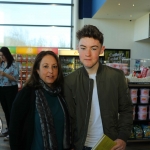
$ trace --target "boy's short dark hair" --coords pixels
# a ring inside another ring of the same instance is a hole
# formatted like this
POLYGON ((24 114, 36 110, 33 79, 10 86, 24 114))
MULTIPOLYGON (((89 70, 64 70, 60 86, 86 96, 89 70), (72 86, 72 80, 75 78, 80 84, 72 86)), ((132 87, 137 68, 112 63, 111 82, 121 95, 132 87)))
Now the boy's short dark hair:
POLYGON ((103 34, 96 26, 90 25, 84 25, 84 27, 80 30, 77 31, 76 35, 79 41, 81 38, 87 37, 92 38, 93 38, 97 40, 103 45, 103 43, 104 39, 103 34))

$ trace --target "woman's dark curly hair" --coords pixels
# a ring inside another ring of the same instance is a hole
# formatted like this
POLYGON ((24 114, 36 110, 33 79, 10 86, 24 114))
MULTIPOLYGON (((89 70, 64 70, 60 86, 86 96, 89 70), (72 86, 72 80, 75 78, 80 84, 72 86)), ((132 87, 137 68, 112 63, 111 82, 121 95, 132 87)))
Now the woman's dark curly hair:
POLYGON ((44 56, 49 55, 53 56, 55 59, 57 63, 58 67, 58 76, 56 80, 52 85, 53 88, 54 86, 54 88, 58 86, 61 86, 62 88, 63 80, 63 73, 62 73, 60 61, 57 55, 52 51, 41 51, 36 57, 33 65, 31 75, 30 77, 26 82, 24 86, 29 86, 37 88, 40 87, 39 78, 39 74, 37 72, 38 68, 39 69, 41 61, 42 60, 44 56))
POLYGON ((84 26, 81 30, 77 31, 76 35, 79 41, 81 38, 87 37, 92 38, 93 38, 99 41, 101 45, 103 45, 104 39, 103 34, 96 26, 90 25, 84 25, 84 26))

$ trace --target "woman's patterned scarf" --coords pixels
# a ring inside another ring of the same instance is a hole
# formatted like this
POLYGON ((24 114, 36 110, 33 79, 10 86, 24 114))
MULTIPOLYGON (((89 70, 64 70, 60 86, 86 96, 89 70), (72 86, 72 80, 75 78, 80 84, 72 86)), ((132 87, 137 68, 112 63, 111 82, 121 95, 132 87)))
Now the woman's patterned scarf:
POLYGON ((44 150, 58 150, 58 144, 56 140, 56 136, 53 120, 52 114, 47 101, 42 90, 44 89, 44 90, 48 91, 51 95, 54 94, 59 94, 61 90, 61 88, 59 88, 59 87, 53 90, 40 79, 39 80, 41 81, 39 81, 43 89, 39 89, 35 91, 36 95, 36 107, 39 114, 41 126, 43 139, 44 145, 44 150))

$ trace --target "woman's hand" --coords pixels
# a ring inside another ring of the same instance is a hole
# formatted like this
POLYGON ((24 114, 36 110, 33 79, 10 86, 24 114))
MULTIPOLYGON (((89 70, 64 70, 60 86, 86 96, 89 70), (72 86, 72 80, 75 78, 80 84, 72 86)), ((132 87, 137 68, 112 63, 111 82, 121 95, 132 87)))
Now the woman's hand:
POLYGON ((118 143, 110 150, 125 150, 126 146, 126 142, 120 139, 116 139, 114 142, 118 143))
POLYGON ((4 76, 4 72, 2 71, 0 71, 0 75, 3 76, 4 76))
POLYGON ((0 75, 2 76, 6 76, 8 74, 4 73, 6 72, 0 71, 0 75))
POLYGON ((0 71, 0 76, 4 76, 8 78, 9 80, 16 81, 16 79, 12 76, 8 74, 4 73, 6 72, 0 71))

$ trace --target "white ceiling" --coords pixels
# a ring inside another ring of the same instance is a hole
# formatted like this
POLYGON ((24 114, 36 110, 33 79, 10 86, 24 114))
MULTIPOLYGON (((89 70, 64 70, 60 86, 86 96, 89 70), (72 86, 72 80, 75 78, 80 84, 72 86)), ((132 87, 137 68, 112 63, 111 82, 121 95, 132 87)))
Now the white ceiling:
POLYGON ((135 20, 141 17, 150 12, 150 0, 106 0, 106 2, 104 4, 92 18, 107 19, 122 19, 131 20, 135 20), (120 5, 117 4, 121 3, 120 4, 120 5), (134 3, 134 7, 133 5, 134 3))

